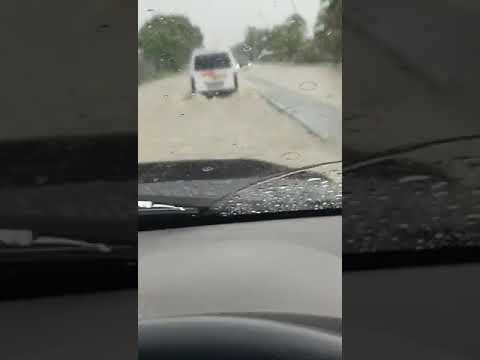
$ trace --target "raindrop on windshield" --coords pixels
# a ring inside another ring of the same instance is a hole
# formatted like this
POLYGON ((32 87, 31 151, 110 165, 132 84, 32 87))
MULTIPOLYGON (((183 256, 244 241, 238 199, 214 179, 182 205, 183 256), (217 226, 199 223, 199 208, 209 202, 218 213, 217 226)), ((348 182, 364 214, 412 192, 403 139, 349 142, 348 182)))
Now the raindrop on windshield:
POLYGON ((109 25, 107 24, 103 24, 98 27, 98 31, 103 31, 109 28, 109 25))
POLYGON ((400 178, 398 181, 400 183, 405 183, 417 181, 425 181, 431 178, 430 176, 426 175, 411 175, 413 176, 408 176, 400 178))
POLYGON ((47 183, 48 179, 48 177, 46 176, 37 176, 35 179, 35 183, 38 185, 42 185, 46 183, 47 183))
POLYGON ((448 195, 448 191, 441 191, 433 193, 433 196, 436 197, 443 197, 448 195))
POLYGON ((444 181, 441 181, 437 182, 433 184, 431 185, 433 186, 431 186, 433 190, 441 188, 449 184, 447 183, 449 182, 444 181))
POLYGON ((214 168, 210 166, 206 166, 202 168, 202 171, 205 172, 210 172, 214 170, 214 168))
POLYGON ((476 214, 470 214, 465 217, 468 220, 480 220, 480 213, 476 214))

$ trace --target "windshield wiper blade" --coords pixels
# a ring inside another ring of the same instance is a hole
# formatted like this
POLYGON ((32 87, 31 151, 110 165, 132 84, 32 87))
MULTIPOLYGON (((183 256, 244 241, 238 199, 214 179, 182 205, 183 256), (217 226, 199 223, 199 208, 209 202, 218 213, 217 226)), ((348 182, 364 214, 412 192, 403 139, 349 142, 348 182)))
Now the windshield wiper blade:
POLYGON ((68 238, 64 237, 48 236, 41 236, 35 237, 31 230, 4 229, 0 229, 0 243, 8 247, 19 248, 30 248, 38 246, 61 246, 87 249, 97 251, 103 253, 109 253, 113 250, 111 247, 103 243, 92 243, 87 241, 68 238))
POLYGON ((344 165, 343 170, 343 174, 356 170, 391 159, 396 156, 402 155, 419 150, 441 145, 464 141, 469 141, 480 140, 480 134, 474 134, 470 135, 458 136, 456 137, 442 138, 430 141, 410 144, 392 149, 382 152, 376 153, 369 157, 363 160, 344 165))
POLYGON ((172 205, 168 204, 158 203, 151 201, 146 201, 138 200, 138 210, 140 213, 155 214, 176 214, 195 215, 199 213, 199 209, 195 207, 189 207, 172 205))
POLYGON ((318 167, 329 165, 342 164, 342 160, 336 160, 338 161, 333 161, 318 163, 313 164, 294 169, 291 169, 274 174, 248 184, 245 186, 239 188, 234 191, 227 194, 216 200, 215 204, 221 203, 235 194, 239 193, 246 190, 259 186, 263 184, 278 180, 298 174, 300 174, 318 167))

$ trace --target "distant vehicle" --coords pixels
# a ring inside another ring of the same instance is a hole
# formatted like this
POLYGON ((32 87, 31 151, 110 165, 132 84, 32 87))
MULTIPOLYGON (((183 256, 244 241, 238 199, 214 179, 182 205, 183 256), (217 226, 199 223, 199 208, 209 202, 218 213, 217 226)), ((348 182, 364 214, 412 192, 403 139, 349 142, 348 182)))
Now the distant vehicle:
POLYGON ((216 95, 228 93, 232 93, 238 91, 239 86, 238 81, 238 70, 240 67, 234 57, 230 50, 214 50, 198 49, 193 52, 191 62, 191 90, 193 94, 201 94, 210 98, 216 95))

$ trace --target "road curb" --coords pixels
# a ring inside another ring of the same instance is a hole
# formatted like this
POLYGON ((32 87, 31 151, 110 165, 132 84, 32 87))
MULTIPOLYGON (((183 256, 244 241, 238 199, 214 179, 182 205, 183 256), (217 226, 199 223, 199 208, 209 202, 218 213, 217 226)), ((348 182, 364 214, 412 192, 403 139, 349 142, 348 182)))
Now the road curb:
POLYGON ((304 119, 294 110, 274 100, 270 97, 266 95, 261 91, 259 91, 259 95, 271 106, 278 111, 285 114, 294 120, 300 123, 301 126, 310 134, 316 136, 320 138, 324 141, 335 140, 327 134, 320 134, 309 127, 304 119))

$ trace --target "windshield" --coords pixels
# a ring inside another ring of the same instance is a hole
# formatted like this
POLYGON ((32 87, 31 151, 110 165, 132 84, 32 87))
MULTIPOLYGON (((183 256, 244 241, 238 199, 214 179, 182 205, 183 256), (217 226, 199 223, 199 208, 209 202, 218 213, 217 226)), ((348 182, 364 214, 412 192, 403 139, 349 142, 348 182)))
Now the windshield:
POLYGON ((199 71, 202 70, 220 69, 227 68, 231 67, 231 62, 228 54, 224 53, 218 53, 220 54, 203 55, 199 55, 195 57, 195 70, 199 71))
POLYGON ((138 4, 138 69, 139 73, 138 96, 138 138, 139 206, 143 213, 150 208, 167 212, 192 213, 194 208, 208 209, 210 213, 230 217, 238 214, 314 210, 321 214, 322 210, 341 207, 342 103, 341 3, 334 1, 244 1, 235 3, 213 0, 205 7, 195 0, 174 1, 140 0, 138 4), (228 67, 232 71, 212 71, 228 67))

